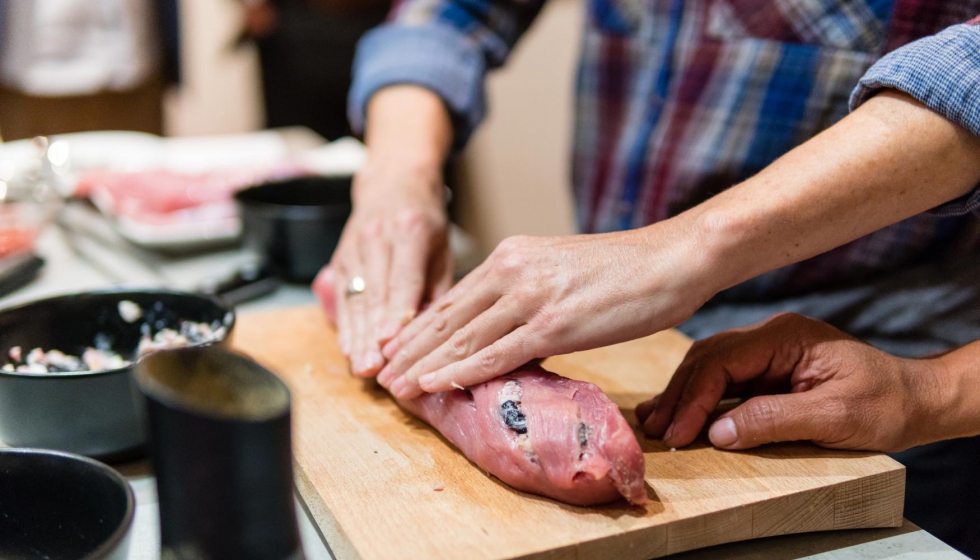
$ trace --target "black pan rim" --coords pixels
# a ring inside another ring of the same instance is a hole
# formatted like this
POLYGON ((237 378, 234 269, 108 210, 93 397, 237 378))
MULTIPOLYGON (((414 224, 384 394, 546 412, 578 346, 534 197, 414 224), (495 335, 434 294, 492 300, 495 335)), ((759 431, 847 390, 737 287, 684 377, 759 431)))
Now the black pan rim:
MULTIPOLYGON (((103 289, 74 292, 32 300, 11 306, 0 308, 0 315, 57 300, 67 299, 84 296, 121 295, 137 294, 142 295, 159 295, 182 296, 206 300, 215 305, 227 314, 231 312, 231 321, 226 326, 225 337, 221 339, 199 344, 190 345, 189 347, 204 347, 221 343, 228 339, 237 321, 237 315, 233 307, 228 305, 215 296, 211 295, 177 290, 159 289, 138 289, 119 287, 103 289)), ((123 367, 105 370, 56 373, 58 374, 44 373, 9 372, 0 371, 0 378, 13 378, 56 381, 60 379, 83 378, 113 375, 128 374, 135 362, 123 367)))
POLYGON ((112 534, 95 549, 85 556, 81 560, 95 560, 103 558, 121 544, 129 533, 132 527, 135 515, 135 495, 127 480, 115 470, 101 462, 84 456, 71 453, 53 450, 36 448, 0 448, 0 455, 23 455, 55 457, 68 461, 80 462, 104 475, 123 488, 126 498, 126 509, 122 521, 112 534))
POLYGON ((275 186, 307 180, 336 180, 353 182, 354 174, 341 173, 337 174, 313 174, 295 177, 267 181, 251 185, 235 192, 233 196, 234 200, 244 208, 248 208, 252 212, 263 214, 274 214, 276 218, 285 214, 294 219, 320 219, 349 214, 352 208, 352 201, 322 204, 294 204, 261 200, 255 200, 254 195, 259 192, 268 190, 275 186))
POLYGON ((276 219, 285 218, 293 220, 315 220, 339 218, 346 218, 352 210, 353 206, 349 203, 321 205, 298 205, 263 202, 239 199, 236 194, 236 201, 243 211, 246 211, 253 215, 276 219))

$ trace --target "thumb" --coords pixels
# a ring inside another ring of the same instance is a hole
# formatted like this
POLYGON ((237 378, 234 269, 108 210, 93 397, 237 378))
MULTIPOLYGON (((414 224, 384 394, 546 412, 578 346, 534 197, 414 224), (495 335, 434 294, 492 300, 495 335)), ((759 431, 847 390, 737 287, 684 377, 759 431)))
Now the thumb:
POLYGON ((718 418, 711 426, 708 433, 711 443, 717 447, 732 450, 747 449, 774 442, 813 440, 820 442, 839 439, 837 431, 843 420, 841 415, 832 412, 839 407, 826 406, 827 395, 821 395, 819 389, 809 392, 754 397, 718 418))

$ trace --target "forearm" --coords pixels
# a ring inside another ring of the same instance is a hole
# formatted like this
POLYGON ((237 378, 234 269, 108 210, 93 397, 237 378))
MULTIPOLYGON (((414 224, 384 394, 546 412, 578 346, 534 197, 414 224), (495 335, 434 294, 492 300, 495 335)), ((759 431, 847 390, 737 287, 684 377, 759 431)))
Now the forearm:
POLYGON ((717 292, 766 272, 811 257, 961 196, 980 183, 980 140, 902 93, 884 93, 872 99, 837 124, 779 159, 756 176, 680 216, 702 241, 707 277, 712 279, 717 292))
POLYGON ((368 150, 368 161, 363 172, 370 177, 390 173, 402 175, 400 181, 358 181, 354 194, 355 203, 370 197, 390 195, 376 191, 392 184, 404 189, 415 189, 420 194, 443 200, 442 168, 452 143, 453 131, 448 112, 439 97, 423 88, 405 85, 383 88, 373 96, 368 105, 365 139, 368 150))

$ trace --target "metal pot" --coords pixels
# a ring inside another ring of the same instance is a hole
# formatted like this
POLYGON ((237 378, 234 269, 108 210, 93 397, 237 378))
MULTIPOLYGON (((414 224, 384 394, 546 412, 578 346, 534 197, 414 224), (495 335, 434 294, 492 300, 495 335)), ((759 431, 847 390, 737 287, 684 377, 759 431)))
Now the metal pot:
MULTIPOLYGON (((54 449, 113 461, 140 455, 147 441, 143 408, 132 380, 131 366, 108 370, 70 373, 42 374, 0 372, 0 440, 11 446, 54 449)), ((79 355, 99 337, 108 341, 117 353, 135 360, 143 323, 148 320, 154 329, 175 327, 182 320, 210 323, 217 321, 226 326, 226 340, 234 325, 234 311, 215 298, 179 292, 111 290, 68 295, 41 300, 0 311, 0 363, 5 363, 10 348, 18 345, 26 352, 35 347, 79 355), (123 300, 132 301, 144 309, 145 319, 129 323, 120 316, 118 303, 123 300)))
POLYGON ((278 275, 290 281, 309 282, 330 259, 340 239, 341 234, 352 209, 350 191, 353 178, 349 176, 314 176, 267 183, 238 192, 235 196, 240 208, 243 224, 243 236, 246 246, 257 252, 278 275))
POLYGON ((135 507, 134 494, 125 479, 109 467, 85 457, 46 450, 26 449, 0 449, 0 558, 24 560, 62 558, 89 560, 122 560, 127 557, 135 507))

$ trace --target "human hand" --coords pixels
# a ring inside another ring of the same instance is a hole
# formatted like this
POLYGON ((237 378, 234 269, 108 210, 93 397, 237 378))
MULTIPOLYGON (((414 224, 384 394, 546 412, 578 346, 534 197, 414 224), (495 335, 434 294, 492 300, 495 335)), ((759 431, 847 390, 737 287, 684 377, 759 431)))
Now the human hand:
POLYGON ((397 85, 384 88, 373 95, 367 107, 365 142, 368 148, 367 162, 355 177, 352 190, 353 210, 331 261, 314 282, 314 290, 337 325, 340 348, 349 361, 354 375, 366 377, 376 374, 385 364, 380 348, 415 316, 422 305, 447 291, 452 281, 451 254, 448 245, 448 220, 445 208, 445 189, 441 170, 453 138, 451 118, 441 99, 426 89, 409 85, 397 85), (355 277, 361 285, 360 293, 347 293, 355 277))
POLYGON ((531 360, 621 342, 675 326, 691 315, 713 292, 704 289, 707 282, 696 282, 700 263, 699 252, 691 249, 697 237, 660 224, 645 229, 606 234, 541 238, 515 237, 503 241, 486 261, 419 316, 384 347, 384 356, 390 360, 377 379, 399 399, 413 398, 425 391, 436 392, 479 383, 506 373, 531 360))
POLYGON ((350 361, 352 371, 356 376, 368 377, 377 373, 384 364, 381 347, 415 316, 422 304, 439 296, 449 288, 452 278, 452 262, 448 244, 447 217, 445 213, 441 178, 412 173, 394 166, 376 166, 369 163, 354 179, 355 206, 331 261, 314 282, 315 290, 324 299, 323 303, 336 323, 341 350, 350 361), (348 287, 354 277, 363 279, 364 293, 348 293, 348 287))
POLYGON ((749 400, 715 420, 708 433, 711 443, 720 448, 738 450, 778 441, 810 440, 823 447, 894 452, 943 438, 933 431, 949 392, 944 369, 938 360, 906 360, 884 353, 824 323, 798 315, 784 314, 750 327, 728 331, 694 344, 662 394, 638 406, 636 412, 647 436, 663 438, 666 445, 680 448, 693 442, 723 397, 744 397, 749 400))

